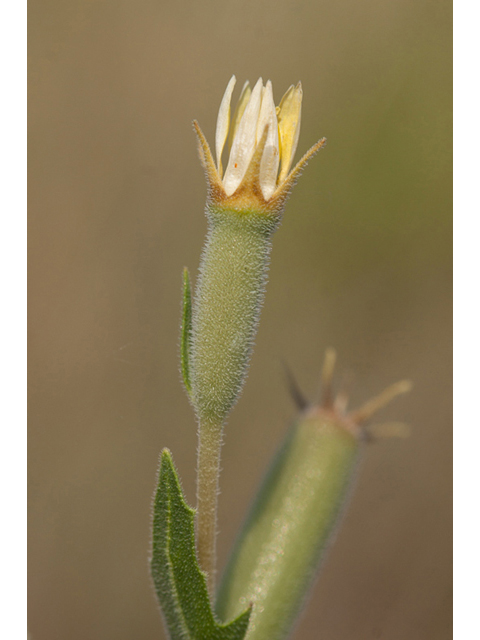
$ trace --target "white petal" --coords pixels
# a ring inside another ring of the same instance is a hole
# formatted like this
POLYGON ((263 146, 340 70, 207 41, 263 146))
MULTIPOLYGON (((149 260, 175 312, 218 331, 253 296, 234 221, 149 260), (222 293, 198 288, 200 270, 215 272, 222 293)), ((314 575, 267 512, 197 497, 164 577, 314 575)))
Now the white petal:
POLYGON ((265 147, 264 153, 262 157, 260 168, 260 186, 265 200, 269 200, 276 188, 278 168, 279 164, 279 154, 277 146, 267 144, 265 147))
POLYGON ((271 81, 269 79, 262 93, 262 100, 256 128, 256 145, 259 142, 263 134, 266 124, 269 124, 271 117, 271 108, 275 109, 273 98, 271 81))
POLYGON ((256 140, 256 131, 261 102, 261 97, 263 86, 261 77, 257 82, 252 92, 249 103, 246 107, 235 136, 233 142, 228 165, 223 180, 225 191, 228 195, 232 195, 240 184, 244 176, 254 152, 256 140))
POLYGON ((257 144, 259 143, 266 127, 268 124, 268 130, 266 143, 260 166, 260 172, 259 179, 262 192, 267 201, 275 190, 276 186, 279 161, 279 151, 278 128, 276 110, 274 102, 271 82, 268 81, 264 90, 257 128, 257 144))
POLYGON ((249 81, 247 80, 244 85, 233 116, 231 121, 231 125, 229 135, 229 147, 232 147, 233 140, 246 107, 250 99, 252 91, 249 84, 249 81))
POLYGON ((221 175, 221 158, 228 133, 230 121, 230 107, 232 94, 236 81, 235 75, 233 75, 228 84, 221 102, 217 120, 216 133, 216 149, 217 167, 221 175))

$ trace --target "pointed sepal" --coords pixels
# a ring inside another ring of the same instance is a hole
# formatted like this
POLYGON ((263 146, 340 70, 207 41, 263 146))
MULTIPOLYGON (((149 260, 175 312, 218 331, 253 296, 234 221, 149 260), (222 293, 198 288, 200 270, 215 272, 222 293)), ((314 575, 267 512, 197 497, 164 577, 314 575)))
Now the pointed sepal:
POLYGON ((195 119, 193 125, 197 138, 199 155, 205 174, 207 182, 209 197, 210 200, 217 201, 222 200, 226 198, 226 194, 209 145, 198 123, 195 119))
POLYGON ((324 137, 311 147, 298 162, 283 182, 280 182, 269 203, 270 207, 273 208, 283 209, 288 198, 299 177, 310 159, 321 149, 325 146, 327 141, 325 137, 324 137))

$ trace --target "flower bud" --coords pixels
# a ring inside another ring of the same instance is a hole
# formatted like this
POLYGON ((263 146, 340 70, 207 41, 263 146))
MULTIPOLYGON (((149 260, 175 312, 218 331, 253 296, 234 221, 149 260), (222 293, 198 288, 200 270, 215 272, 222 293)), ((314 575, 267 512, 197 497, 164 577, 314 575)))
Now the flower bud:
POLYGON ((363 443, 371 438, 363 424, 374 412, 397 395, 410 390, 410 383, 406 381, 393 385, 360 409, 349 414, 344 411, 344 397, 340 394, 334 401, 330 389, 332 358, 327 356, 324 378, 326 382, 323 405, 304 409, 288 433, 285 441, 273 461, 256 497, 233 551, 220 587, 217 602, 217 612, 221 619, 228 620, 244 610, 249 604, 253 604, 246 640, 280 640, 288 636, 304 602, 332 536, 337 528, 347 500, 352 490, 363 443))

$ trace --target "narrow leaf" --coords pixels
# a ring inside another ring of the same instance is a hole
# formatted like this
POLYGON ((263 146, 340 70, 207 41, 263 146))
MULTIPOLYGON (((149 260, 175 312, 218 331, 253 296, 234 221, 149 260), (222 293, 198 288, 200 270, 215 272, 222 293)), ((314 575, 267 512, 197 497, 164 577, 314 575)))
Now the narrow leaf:
POLYGON ((215 618, 210 604, 205 577, 198 565, 195 553, 194 528, 194 511, 186 502, 173 463, 170 452, 166 449, 162 451, 158 485, 154 503, 153 536, 151 571, 157 595, 171 640, 243 640, 247 630, 251 609, 248 609, 228 624, 221 624, 215 618))
POLYGON ((191 337, 192 315, 191 290, 189 274, 188 270, 185 266, 183 273, 183 305, 182 316, 181 339, 181 365, 182 375, 185 387, 189 396, 191 395, 191 390, 189 366, 190 343, 191 337))

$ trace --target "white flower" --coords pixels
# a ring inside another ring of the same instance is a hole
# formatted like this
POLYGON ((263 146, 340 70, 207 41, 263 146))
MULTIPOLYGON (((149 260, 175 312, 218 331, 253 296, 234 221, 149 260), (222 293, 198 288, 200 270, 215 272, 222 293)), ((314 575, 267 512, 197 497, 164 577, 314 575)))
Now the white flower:
POLYGON ((292 85, 285 94, 279 106, 275 107, 271 83, 269 80, 264 87, 260 77, 252 91, 247 81, 244 86, 232 120, 230 116, 231 98, 236 80, 234 75, 228 84, 219 109, 216 132, 216 145, 217 169, 227 196, 233 195, 242 182, 257 147, 262 143, 266 131, 266 138, 259 168, 259 184, 265 200, 269 200, 277 188, 288 175, 296 149, 299 135, 302 97, 302 88, 300 82, 296 87, 292 85), (230 148, 228 163, 224 173, 222 167, 222 154, 230 130, 230 148))
POLYGON ((271 81, 264 86, 261 77, 252 90, 248 82, 244 85, 233 117, 230 110, 231 99, 236 80, 234 75, 229 82, 221 102, 217 121, 215 147, 217 161, 215 162, 207 141, 197 121, 193 122, 198 139, 200 156, 206 175, 209 188, 209 201, 221 207, 228 206, 231 210, 240 211, 261 210, 268 215, 281 216, 286 201, 298 177, 311 157, 326 144, 326 138, 321 138, 291 169, 299 138, 302 100, 302 88, 300 83, 289 88, 283 97, 279 106, 275 107, 271 81), (229 156, 225 171, 222 164, 222 156, 228 139, 229 156))

